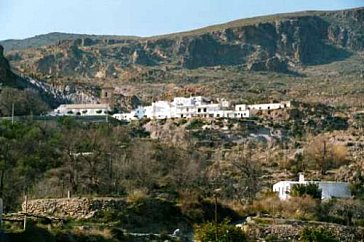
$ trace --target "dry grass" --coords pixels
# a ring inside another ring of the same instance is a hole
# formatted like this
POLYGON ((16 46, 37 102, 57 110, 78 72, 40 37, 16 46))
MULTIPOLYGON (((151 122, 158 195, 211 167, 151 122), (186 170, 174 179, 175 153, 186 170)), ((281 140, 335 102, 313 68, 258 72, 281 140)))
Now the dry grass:
POLYGON ((128 194, 127 198, 127 202, 130 203, 136 203, 146 199, 147 197, 148 199, 148 193, 147 189, 136 189, 138 190, 134 190, 128 194))
POLYGON ((292 197, 291 199, 284 201, 279 200, 278 196, 268 196, 260 200, 255 201, 249 210, 258 212, 260 211, 271 215, 275 217, 290 218, 306 220, 310 220, 315 219, 316 215, 316 209, 318 205, 318 201, 309 196, 301 197, 292 197))

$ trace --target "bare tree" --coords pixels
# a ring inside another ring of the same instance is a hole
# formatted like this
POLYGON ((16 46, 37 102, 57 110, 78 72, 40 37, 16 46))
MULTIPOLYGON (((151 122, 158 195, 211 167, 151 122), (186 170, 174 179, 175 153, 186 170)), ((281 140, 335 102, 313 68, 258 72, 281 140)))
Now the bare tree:
POLYGON ((319 170, 323 176, 325 175, 328 169, 333 168, 339 166, 345 162, 347 155, 347 151, 346 147, 339 145, 335 145, 329 142, 326 138, 322 136, 318 136, 311 141, 306 147, 304 153, 307 164, 313 168, 319 170))
POLYGON ((231 160, 231 164, 235 167, 238 175, 238 181, 235 187, 237 192, 237 196, 239 196, 239 200, 243 203, 244 202, 248 202, 248 203, 252 202, 261 188, 260 177, 262 175, 262 171, 258 161, 252 158, 252 151, 251 144, 246 145, 244 144, 237 148, 237 153, 233 156, 231 160))

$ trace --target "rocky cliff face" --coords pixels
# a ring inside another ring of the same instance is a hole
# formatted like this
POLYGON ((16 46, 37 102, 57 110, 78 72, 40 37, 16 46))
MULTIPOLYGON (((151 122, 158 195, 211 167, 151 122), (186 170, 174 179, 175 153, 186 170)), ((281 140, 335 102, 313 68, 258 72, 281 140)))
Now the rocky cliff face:
POLYGON ((213 66, 241 65, 243 70, 287 72, 288 68, 298 65, 312 65, 325 63, 346 58, 352 52, 364 50, 364 8, 332 12, 312 12, 279 16, 267 17, 251 20, 244 20, 186 33, 151 38, 115 39, 94 39, 90 37, 70 40, 64 40, 57 44, 36 49, 30 49, 9 52, 9 58, 21 71, 42 76, 61 77, 77 77, 78 79, 109 78, 128 79, 127 72, 136 67, 160 67, 185 68, 190 69, 213 66))
POLYGON ((0 83, 9 85, 15 78, 15 75, 11 72, 10 67, 8 60, 4 58, 3 52, 4 50, 2 46, 0 44, 0 83))

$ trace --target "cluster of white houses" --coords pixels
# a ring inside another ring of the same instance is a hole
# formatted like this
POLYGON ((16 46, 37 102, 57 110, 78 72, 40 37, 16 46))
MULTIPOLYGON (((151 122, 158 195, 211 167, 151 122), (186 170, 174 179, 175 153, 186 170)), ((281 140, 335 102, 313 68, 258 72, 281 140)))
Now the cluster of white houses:
POLYGON ((235 105, 233 109, 230 108, 230 103, 223 99, 219 100, 216 104, 208 98, 201 96, 196 96, 194 97, 175 97, 172 102, 166 101, 160 101, 154 102, 149 106, 141 106, 137 108, 129 113, 114 114, 113 117, 120 120, 130 121, 144 118, 155 119, 184 118, 200 117, 205 118, 248 118, 251 114, 250 110, 269 110, 289 108, 290 106, 290 102, 248 105, 244 104, 235 105))
MULTIPOLYGON (((201 96, 195 96, 193 97, 176 97, 171 101, 158 101, 154 102, 149 106, 140 106, 128 113, 122 113, 114 114, 113 117, 119 120, 131 121, 145 118, 154 119, 185 118, 199 117, 206 118, 246 118, 250 117, 253 111, 264 110, 272 110, 289 108, 291 104, 290 102, 286 102, 263 104, 256 104, 252 105, 240 104, 231 107, 230 102, 220 98, 216 104, 208 98, 201 96)), ((107 102, 102 104, 63 104, 49 114, 51 115, 56 116, 91 116, 108 115, 111 110, 110 104, 107 102)))
POLYGON ((309 181, 305 180, 304 175, 300 173, 298 181, 281 181, 273 185, 273 191, 277 193, 279 198, 282 200, 286 200, 290 198, 290 192, 293 186, 297 184, 306 185, 310 183, 314 183, 318 185, 319 190, 321 190, 321 199, 325 200, 333 198, 350 198, 351 194, 349 186, 350 184, 345 182, 325 181, 309 181))

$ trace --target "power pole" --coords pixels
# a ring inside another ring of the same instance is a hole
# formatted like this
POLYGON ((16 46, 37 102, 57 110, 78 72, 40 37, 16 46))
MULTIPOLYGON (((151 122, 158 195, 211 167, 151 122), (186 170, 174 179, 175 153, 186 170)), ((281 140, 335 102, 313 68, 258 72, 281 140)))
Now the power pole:
POLYGON ((3 241, 3 229, 2 224, 3 220, 2 222, 3 208, 3 201, 1 197, 0 199, 0 240, 3 241))
POLYGON ((28 199, 26 195, 25 194, 24 200, 25 198, 25 212, 24 216, 23 227, 24 231, 26 230, 27 220, 27 213, 28 199))
POLYGON ((215 238, 217 242, 218 240, 218 215, 217 200, 217 195, 215 192, 214 197, 214 201, 215 209, 214 213, 215 217, 214 215, 215 219, 214 217, 215 221, 215 238))
POLYGON ((12 103, 12 116, 11 121, 12 119, 12 126, 14 123, 14 103, 12 103))

